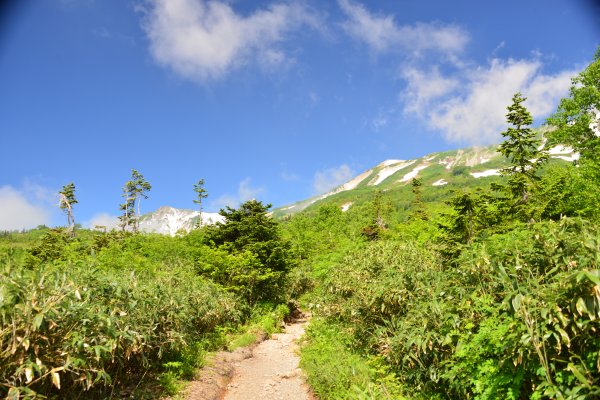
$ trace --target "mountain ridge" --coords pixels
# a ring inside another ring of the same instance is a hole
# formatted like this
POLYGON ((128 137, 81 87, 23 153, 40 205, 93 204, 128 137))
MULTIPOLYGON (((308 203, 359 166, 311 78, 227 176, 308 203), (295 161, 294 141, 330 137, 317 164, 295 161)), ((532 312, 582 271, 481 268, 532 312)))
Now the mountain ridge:
MULTIPOLYGON (((358 190, 369 190, 380 189, 384 191, 409 185, 412 179, 420 177, 424 186, 443 187, 464 178, 477 180, 500 175, 500 170, 508 165, 507 161, 497 150, 499 144, 487 146, 476 146, 441 152, 434 152, 421 157, 409 160, 397 159, 388 159, 360 173, 346 182, 325 193, 273 209, 272 213, 273 217, 282 217, 300 212, 313 205, 342 194, 358 190)), ((167 234, 174 237, 180 231, 190 232, 196 225, 200 216, 200 211, 163 206, 152 212, 143 215, 140 220, 140 230, 144 232, 167 234)), ((558 145, 547 149, 550 159, 571 162, 578 159, 578 155, 569 147, 558 145)), ((224 221, 224 217, 217 213, 202 212, 201 216, 204 226, 224 221)), ((342 199, 339 205, 342 211, 348 211, 353 204, 354 200, 342 199)))
MULTIPOLYGON (((413 178, 423 177, 423 185, 434 186, 444 186, 453 181, 453 177, 467 174, 474 179, 478 179, 500 175, 500 170, 508 165, 508 161, 497 151, 499 144, 487 146, 476 146, 441 152, 435 152, 412 160, 392 159, 386 160, 363 172, 328 192, 277 208, 272 212, 278 216, 294 214, 324 200, 344 192, 362 188, 379 188, 385 190, 395 186, 403 186, 409 184, 413 178), (422 174, 426 169, 429 174, 422 174)), ((559 145, 546 149, 550 159, 571 162, 579 159, 578 155, 569 147, 559 145)), ((347 202, 341 205, 343 211, 347 211, 350 206, 347 202)), ((545 140, 540 147, 545 147, 545 140)))
POLYGON ((180 209, 169 206, 163 206, 154 211, 141 216, 139 229, 143 232, 150 233, 154 233, 167 234, 173 237, 182 230, 186 232, 190 232, 195 227, 201 217, 203 225, 210 225, 219 222, 224 222, 224 217, 217 213, 200 212, 188 209, 180 209))

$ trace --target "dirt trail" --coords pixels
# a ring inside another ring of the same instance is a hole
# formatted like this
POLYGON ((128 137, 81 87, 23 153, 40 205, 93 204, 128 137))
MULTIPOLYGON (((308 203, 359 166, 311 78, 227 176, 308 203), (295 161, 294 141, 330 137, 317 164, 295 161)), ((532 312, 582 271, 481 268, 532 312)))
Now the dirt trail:
POLYGON ((186 399, 191 400, 281 400, 315 400, 304 380, 302 372, 299 368, 299 357, 295 352, 297 348, 296 341, 303 335, 305 327, 308 323, 306 319, 300 319, 286 326, 283 333, 273 334, 271 338, 262 342, 252 349, 247 348, 239 349, 232 353, 223 352, 216 355, 209 367, 204 368, 200 378, 188 388, 186 399))
POLYGON ((299 358, 295 351, 297 349, 296 342, 303 334, 306 323, 305 319, 286 326, 285 332, 272 335, 272 338, 261 343, 253 350, 253 357, 242 361, 236 365, 233 379, 228 385, 224 400, 247 400, 251 399, 270 400, 310 400, 315 398, 310 395, 308 388, 304 382, 302 372, 299 368, 299 358))

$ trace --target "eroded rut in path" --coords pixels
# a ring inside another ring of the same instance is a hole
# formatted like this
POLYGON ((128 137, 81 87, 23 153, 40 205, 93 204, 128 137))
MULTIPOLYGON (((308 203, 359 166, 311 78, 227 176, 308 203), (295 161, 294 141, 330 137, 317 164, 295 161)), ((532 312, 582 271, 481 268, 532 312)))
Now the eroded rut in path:
POLYGON ((310 394, 299 368, 299 358, 295 351, 297 347, 296 342, 302 335, 307 322, 303 319, 288 325, 283 333, 273 334, 272 338, 261 343, 254 349, 252 357, 236 363, 233 377, 228 385, 224 400, 247 400, 251 399, 270 400, 288 399, 293 400, 308 400, 315 399, 310 394))

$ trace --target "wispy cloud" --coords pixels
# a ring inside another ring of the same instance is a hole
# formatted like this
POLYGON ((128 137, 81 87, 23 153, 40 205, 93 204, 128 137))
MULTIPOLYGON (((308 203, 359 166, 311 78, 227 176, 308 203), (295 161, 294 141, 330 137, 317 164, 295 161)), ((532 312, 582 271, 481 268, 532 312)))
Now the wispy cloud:
POLYGON ((561 97, 568 92, 571 77, 575 75, 576 71, 565 71, 552 75, 542 73, 543 63, 537 59, 527 60, 510 60, 492 59, 486 67, 464 68, 445 76, 436 68, 426 70, 412 67, 404 71, 403 78, 407 80, 407 88, 402 94, 405 112, 421 118, 429 127, 442 133, 445 139, 451 142, 464 142, 472 144, 487 144, 498 140, 501 132, 506 128, 506 108, 510 103, 512 96, 519 91, 528 99, 524 104, 535 118, 543 117, 552 112, 561 97))
POLYGON ((373 52, 381 53, 394 50, 406 52, 411 55, 416 56, 428 51, 434 51, 452 54, 461 53, 470 38, 466 31, 458 26, 439 23, 418 23, 411 25, 400 25, 395 22, 393 15, 373 14, 361 4, 350 0, 338 0, 339 5, 347 19, 343 22, 342 26, 346 33, 358 41, 365 43, 373 52))
POLYGON ((376 132, 378 132, 383 128, 385 128, 388 124, 388 117, 385 113, 380 113, 376 115, 376 116, 371 122, 372 129, 376 132))
POLYGON ((18 190, 9 185, 0 187, 0 230, 17 230, 34 228, 39 225, 49 225, 51 218, 51 210, 45 204, 38 204, 30 199, 23 190, 18 190))
POLYGON ((234 70, 250 64, 256 64, 264 68, 270 69, 292 61, 282 46, 290 33, 307 26, 318 28, 319 22, 316 16, 300 3, 275 4, 246 16, 237 14, 226 1, 183 0, 150 0, 150 6, 144 10, 145 16, 143 27, 150 41, 150 50, 154 58, 158 63, 171 69, 183 77, 199 82, 204 82, 221 78, 234 70))
POLYGON ((226 194, 219 197, 212 202, 212 206, 216 208, 222 208, 227 206, 232 207, 236 207, 240 204, 249 200, 256 199, 260 194, 264 193, 265 189, 264 187, 253 187, 251 183, 251 178, 246 178, 239 183, 238 190, 236 195, 226 194))
POLYGON ((354 175, 354 171, 346 164, 342 164, 339 167, 331 168, 316 172, 314 177, 313 184, 314 191, 318 194, 325 193, 351 179, 354 175))
POLYGON ((407 87, 402 96, 406 99, 405 112, 411 112, 423 115, 428 109, 432 101, 440 98, 454 91, 459 85, 458 79, 451 77, 443 77, 436 66, 426 71, 421 70, 413 66, 403 69, 401 76, 407 81, 407 87))

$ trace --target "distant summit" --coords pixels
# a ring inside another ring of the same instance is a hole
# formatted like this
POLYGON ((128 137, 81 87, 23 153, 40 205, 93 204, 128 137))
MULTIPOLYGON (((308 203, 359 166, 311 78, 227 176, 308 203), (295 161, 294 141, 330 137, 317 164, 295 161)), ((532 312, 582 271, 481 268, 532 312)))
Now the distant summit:
MULTIPOLYGON (((200 212, 186 209, 179 209, 168 206, 163 206, 153 212, 143 215, 140 220, 140 231, 150 233, 154 233, 167 234, 174 237, 178 231, 182 230, 189 233, 197 223, 200 217, 200 212)), ((202 212, 202 221, 203 225, 210 225, 219 222, 224 222, 224 217, 217 213, 210 213, 202 212)))

